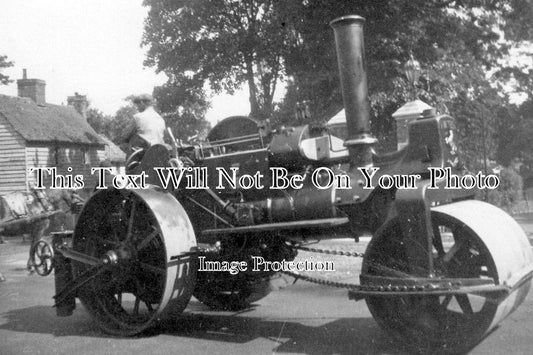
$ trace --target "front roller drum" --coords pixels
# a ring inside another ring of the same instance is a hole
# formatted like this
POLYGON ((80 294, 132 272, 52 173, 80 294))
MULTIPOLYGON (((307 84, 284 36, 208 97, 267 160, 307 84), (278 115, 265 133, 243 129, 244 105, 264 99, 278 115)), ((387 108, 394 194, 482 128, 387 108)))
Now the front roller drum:
MULTIPOLYGON (((465 293, 454 293, 431 294, 422 290, 419 295, 393 296, 373 296, 365 298, 370 310, 378 324, 394 337, 423 351, 461 352, 469 349, 479 342, 500 322, 522 303, 530 289, 533 258, 530 244, 521 227, 503 211, 491 205, 478 201, 465 201, 432 208, 432 221, 434 234, 432 255, 434 267, 434 278, 456 278, 493 279, 495 285, 504 286, 509 292, 504 298, 501 292, 465 293)), ((393 219, 373 238, 365 254, 362 271, 363 275, 407 278, 428 275, 428 272, 410 264, 399 220, 393 219)), ((420 252, 426 252, 422 246, 420 252)))
POLYGON ((192 294, 196 278, 195 255, 196 242, 193 229, 185 211, 176 199, 170 194, 159 189, 132 190, 103 190, 96 193, 86 204, 78 220, 73 239, 73 251, 95 258, 95 266, 73 260, 73 272, 74 280, 89 279, 77 291, 77 296, 97 323, 105 332, 117 335, 133 335, 143 331, 161 320, 180 314, 187 305, 192 294))

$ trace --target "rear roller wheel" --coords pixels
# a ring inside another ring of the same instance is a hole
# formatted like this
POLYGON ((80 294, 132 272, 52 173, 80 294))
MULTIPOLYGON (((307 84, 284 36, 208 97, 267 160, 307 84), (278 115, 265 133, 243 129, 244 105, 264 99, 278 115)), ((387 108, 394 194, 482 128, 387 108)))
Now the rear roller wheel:
MULTIPOLYGON (((367 297, 366 301, 373 316, 379 325, 397 339, 424 351, 436 351, 457 352, 469 349, 476 344, 523 301, 531 285, 531 279, 526 276, 530 272, 533 259, 529 243, 520 226, 500 209, 478 201, 467 201, 433 208, 432 213, 434 239, 432 252, 436 278, 492 278, 497 285, 508 285, 514 290, 503 300, 488 293, 483 295, 465 294, 458 295, 382 296, 367 297)), ((409 263, 399 221, 393 220, 369 244, 363 263, 362 274, 381 276, 399 275, 413 273, 413 269, 409 263)))
POLYGON ((89 200, 81 214, 76 227, 73 243, 74 250, 102 261, 95 266, 74 262, 73 267, 74 278, 81 278, 89 274, 93 275, 88 282, 77 290, 77 295, 100 327, 108 333, 122 335, 131 335, 139 333, 151 326, 157 321, 180 313, 186 307, 193 291, 195 279, 194 256, 195 239, 192 227, 182 207, 170 194, 157 190, 148 189, 136 191, 100 191, 89 200))

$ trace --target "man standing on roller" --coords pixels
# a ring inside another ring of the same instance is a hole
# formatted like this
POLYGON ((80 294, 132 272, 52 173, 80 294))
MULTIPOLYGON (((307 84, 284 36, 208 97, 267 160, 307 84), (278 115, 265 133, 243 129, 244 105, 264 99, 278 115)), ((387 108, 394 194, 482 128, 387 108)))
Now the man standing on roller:
POLYGON ((141 149, 146 149, 156 144, 164 144, 165 121, 155 110, 153 106, 153 97, 147 93, 134 97, 133 101, 138 111, 134 116, 134 123, 128 133, 125 137, 125 141, 129 142, 130 154, 141 149))

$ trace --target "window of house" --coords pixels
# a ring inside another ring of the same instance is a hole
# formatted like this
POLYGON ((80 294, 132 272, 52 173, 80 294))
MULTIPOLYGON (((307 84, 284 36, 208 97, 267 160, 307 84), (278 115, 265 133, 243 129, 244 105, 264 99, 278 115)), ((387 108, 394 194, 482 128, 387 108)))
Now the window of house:
POLYGON ((86 148, 82 148, 83 156, 83 161, 84 165, 91 165, 91 163, 90 150, 86 148))
POLYGON ((56 167, 59 166, 60 160, 60 148, 56 146, 55 148, 54 146, 54 152, 53 154, 54 158, 54 162, 56 167))
POLYGON ((69 166, 72 164, 72 154, 75 152, 74 149, 69 147, 70 148, 64 148, 63 152, 64 150, 63 160, 66 165, 69 166))

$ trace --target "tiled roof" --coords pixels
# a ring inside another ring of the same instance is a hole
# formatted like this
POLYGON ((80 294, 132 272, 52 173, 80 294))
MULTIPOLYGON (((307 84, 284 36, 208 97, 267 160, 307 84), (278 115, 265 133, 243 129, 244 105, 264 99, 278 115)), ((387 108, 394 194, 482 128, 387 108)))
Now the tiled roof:
POLYGON ((76 110, 70 106, 55 105, 51 104, 38 105, 30 99, 3 95, 0 95, 0 113, 27 142, 49 142, 70 143, 103 146, 105 143, 76 110))

